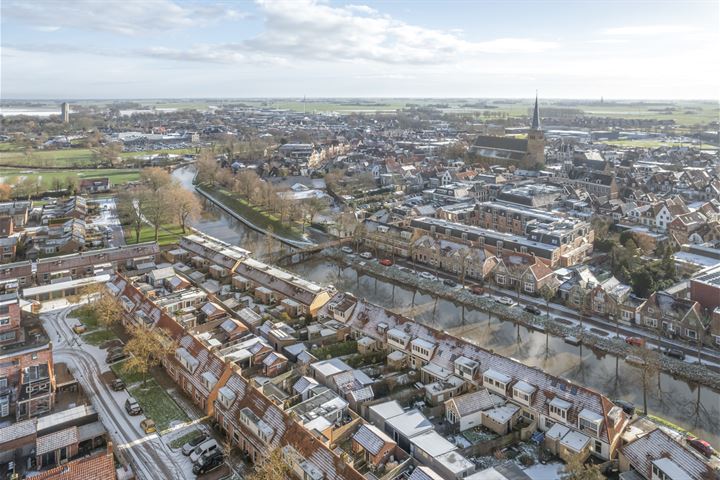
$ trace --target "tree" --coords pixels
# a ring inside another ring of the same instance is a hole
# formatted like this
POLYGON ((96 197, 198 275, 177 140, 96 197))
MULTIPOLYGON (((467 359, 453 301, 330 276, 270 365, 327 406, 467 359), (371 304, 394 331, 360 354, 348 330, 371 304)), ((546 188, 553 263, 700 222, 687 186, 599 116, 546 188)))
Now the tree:
POLYGON ((605 480, 605 476, 601 472, 599 466, 595 465, 586 465, 580 455, 575 455, 563 468, 563 472, 561 476, 561 480, 605 480))
POLYGON ((125 346, 124 350, 130 357, 123 365, 123 369, 127 372, 137 373, 142 375, 143 379, 143 387, 146 383, 147 375, 152 368, 160 365, 165 356, 173 353, 176 349, 176 343, 172 341, 165 331, 161 329, 151 329, 141 325, 130 327, 130 339, 125 346))
POLYGON ((267 457, 261 460, 255 467, 254 472, 247 476, 246 475, 247 480, 285 480, 290 472, 290 466, 283 456, 282 450, 276 448, 269 453, 267 457))
POLYGON ((157 167, 144 168, 140 173, 141 182, 147 186, 152 190, 156 191, 164 188, 170 186, 173 181, 172 176, 164 169, 157 167))
POLYGON ((219 169, 219 166, 212 153, 207 150, 202 150, 196 163, 197 173, 197 182, 203 184, 209 184, 210 186, 214 186, 219 169))
POLYGON ((199 200, 195 194, 179 185, 175 185, 170 192, 171 202, 170 202, 183 233, 186 232, 187 223, 198 218, 202 211, 202 206, 199 200))
POLYGON ((544 284, 540 289, 540 294, 544 300, 546 305, 546 315, 549 319, 549 311, 550 313, 549 307, 550 301, 554 298, 556 294, 556 290, 549 284, 544 284))
POLYGON ((652 275, 648 269, 642 268, 635 271, 631 274, 631 280, 633 291, 638 297, 647 298, 648 294, 653 290, 654 280, 652 275))
POLYGON ((306 222, 312 224, 314 218, 325 206, 321 200, 316 198, 312 198, 307 200, 303 202, 302 207, 302 229, 304 234, 306 222))
POLYGON ((252 170, 247 169, 239 172, 235 177, 236 181, 237 189, 241 196, 249 200, 253 192, 258 186, 260 179, 256 172, 252 170))
POLYGON ((6 201, 10 200, 12 193, 12 187, 8 184, 4 183, 0 183, 0 201, 6 201))
POLYGON ((128 226, 135 232, 135 243, 139 243, 142 229, 145 223, 141 212, 145 198, 144 188, 136 187, 121 192, 118 197, 118 212, 123 224, 128 226))
POLYGON ((98 300, 94 302, 93 307, 99 325, 102 326, 106 331, 112 325, 116 323, 120 320, 123 310, 121 305, 118 299, 103 287, 98 300))

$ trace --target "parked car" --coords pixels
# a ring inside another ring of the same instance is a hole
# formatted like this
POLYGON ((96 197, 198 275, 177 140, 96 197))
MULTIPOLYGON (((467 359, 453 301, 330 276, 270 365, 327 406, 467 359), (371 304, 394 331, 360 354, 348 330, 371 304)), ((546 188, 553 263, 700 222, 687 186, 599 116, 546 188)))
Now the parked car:
POLYGON ((204 433, 201 433, 193 439, 186 443, 182 447, 182 454, 186 456, 190 455, 196 447, 203 443, 208 439, 208 435, 204 433))
POLYGON ((204 455, 211 452, 216 451, 220 451, 218 443, 213 439, 209 439, 197 446, 194 451, 190 454, 190 460, 195 463, 204 455))
POLYGON ((131 397, 126 400, 125 405, 125 409, 129 415, 136 416, 134 415, 139 415, 143 413, 143 411, 141 407, 137 401, 131 397))
POLYGON ((480 286, 475 285, 471 287, 470 290, 473 294, 479 295, 483 295, 484 293, 484 288, 480 286))
POLYGON ((112 390, 117 391, 121 391, 125 389, 125 385, 122 379, 115 379, 110 385, 112 390))
POLYGON ((392 260, 385 258, 379 261, 380 264, 384 266, 390 266, 393 264, 392 260))
POLYGON ((710 443, 704 440, 697 438, 690 438, 687 442, 689 446, 690 446, 705 456, 710 458, 716 454, 715 450, 710 444, 710 443))
POLYGON ((504 305, 510 306, 514 304, 513 300, 510 298, 506 296, 502 296, 504 297, 497 297, 495 301, 504 305))
POLYGON ((674 358, 681 360, 685 360, 685 354, 682 350, 670 348, 667 348, 663 353, 668 356, 674 358))
POLYGON ((627 344, 640 347, 644 347, 645 345, 645 340, 644 338, 636 337, 628 337, 624 340, 627 344))
POLYGON ((109 364, 117 362, 124 359, 128 356, 121 348, 117 349, 108 351, 106 358, 106 363, 109 364))
POLYGON ((192 470, 195 475, 199 475, 204 474, 213 470, 221 465, 224 461, 224 454, 220 451, 216 451, 206 455, 202 456, 193 466, 192 470))
POLYGON ((537 307, 533 305, 528 305, 524 307, 524 310, 535 315, 539 315, 542 313, 540 309, 537 307))
POLYGON ((628 415, 632 417, 635 413, 635 407, 633 403, 620 399, 615 399, 617 400, 613 400, 613 403, 622 408, 623 411, 628 415))
POLYGON ((77 334, 81 334, 86 332, 86 327, 82 324, 77 324, 72 327, 73 332, 77 334))
POLYGON ((347 254, 351 254, 354 253, 352 248, 347 246, 343 246, 341 249, 342 252, 347 254))
POLYGON ((362 252, 359 256, 365 259, 372 259, 373 257, 373 255, 369 252, 362 252))
POLYGON ((445 279, 444 281, 443 279, 443 284, 450 287, 456 287, 457 285, 458 284, 454 281, 450 279, 445 279))
POLYGON ((140 425, 143 430, 146 434, 153 433, 155 433, 157 430, 155 422, 151 419, 145 419, 141 421, 140 425))
POLYGON ((419 275, 423 278, 431 280, 436 279, 435 275, 429 272, 424 271, 419 273, 419 275))

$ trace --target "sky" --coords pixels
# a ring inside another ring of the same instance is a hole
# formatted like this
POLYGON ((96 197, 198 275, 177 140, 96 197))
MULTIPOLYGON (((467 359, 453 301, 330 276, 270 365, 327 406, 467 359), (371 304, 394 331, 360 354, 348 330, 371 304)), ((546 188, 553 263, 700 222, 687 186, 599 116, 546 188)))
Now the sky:
POLYGON ((405 0, 363 1, 309 0, 203 1, 177 0, 1 0, 0 5, 0 99, 169 98, 269 98, 336 97, 529 98, 538 90, 544 98, 609 99, 720 99, 720 2, 716 0, 487 0, 405 0))

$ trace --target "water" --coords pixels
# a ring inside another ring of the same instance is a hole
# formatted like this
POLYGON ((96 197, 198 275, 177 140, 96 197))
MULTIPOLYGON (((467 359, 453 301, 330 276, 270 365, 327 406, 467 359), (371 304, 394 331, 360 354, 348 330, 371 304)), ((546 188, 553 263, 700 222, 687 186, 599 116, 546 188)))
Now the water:
MULTIPOLYGON (((612 398, 620 398, 633 402, 641 410, 643 402, 640 370, 615 356, 594 351, 586 347, 568 345, 560 338, 550 336, 489 316, 484 312, 463 307, 446 300, 435 300, 429 295, 365 275, 359 276, 353 268, 342 268, 327 260, 315 259, 296 266, 292 269, 306 278, 325 285, 331 284, 341 291, 348 291, 359 297, 400 312, 430 326, 443 330, 501 354, 602 392, 612 398)), ((649 382, 648 405, 650 413, 665 418, 707 440, 720 447, 720 392, 685 382, 662 372, 649 382)), ((260 258, 268 251, 275 251, 282 246, 276 241, 268 242, 265 236, 249 228, 225 213, 207 203, 203 215, 193 226, 203 232, 227 242, 253 251, 260 258)), ((192 189, 193 167, 185 167, 172 173, 186 188, 192 189)))

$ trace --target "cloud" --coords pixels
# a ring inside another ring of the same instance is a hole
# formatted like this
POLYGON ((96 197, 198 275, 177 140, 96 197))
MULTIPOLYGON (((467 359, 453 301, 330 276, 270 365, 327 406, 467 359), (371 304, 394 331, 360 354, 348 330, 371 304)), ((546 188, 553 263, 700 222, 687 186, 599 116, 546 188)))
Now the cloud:
POLYGON ((700 30, 696 27, 691 25, 676 25, 666 24, 664 25, 638 25, 632 26, 616 27, 605 29, 602 33, 606 35, 619 36, 648 36, 668 34, 697 32, 696 31, 700 30))
POLYGON ((124 35, 136 35, 172 29, 188 28, 206 25, 219 20, 242 18, 247 14, 226 7, 222 4, 214 5, 202 3, 185 3, 181 4, 169 0, 121 1, 75 0, 71 2, 30 2, 23 0, 3 0, 2 16, 17 19, 43 31, 53 31, 63 28, 103 31, 124 35))
POLYGON ((334 6, 313 0, 258 0, 257 4, 264 22, 264 30, 254 37, 239 42, 196 47, 186 50, 171 48, 153 48, 147 53, 159 58, 226 63, 242 61, 299 62, 315 61, 328 62, 355 62, 367 61, 385 64, 444 64, 484 54, 535 53, 557 48, 558 43, 525 38, 503 38, 480 42, 466 41, 456 32, 419 27, 393 18, 365 5, 334 6))

